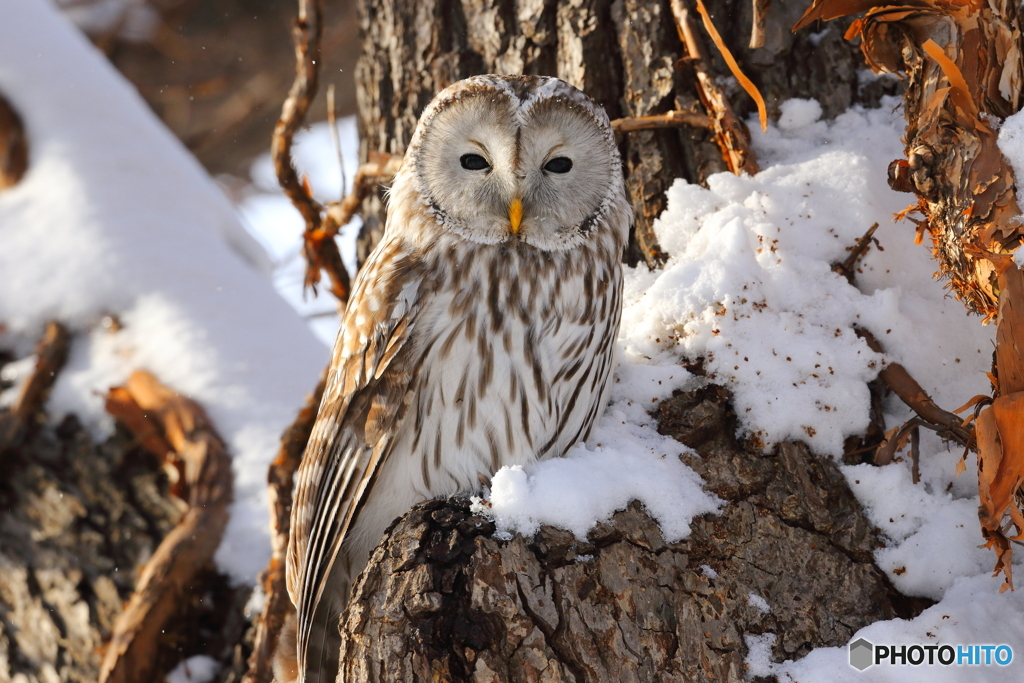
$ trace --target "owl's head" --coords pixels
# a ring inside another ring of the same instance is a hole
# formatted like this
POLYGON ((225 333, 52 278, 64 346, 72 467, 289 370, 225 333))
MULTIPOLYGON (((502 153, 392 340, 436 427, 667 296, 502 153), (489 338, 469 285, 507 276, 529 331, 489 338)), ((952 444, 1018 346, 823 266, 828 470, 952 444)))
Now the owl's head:
POLYGON ((422 114, 406 158, 407 179, 416 184, 418 193, 440 225, 474 242, 492 244, 517 240, 547 251, 567 249, 586 241, 595 230, 617 230, 624 241, 629 222, 619 152, 605 111, 579 90, 559 79, 533 76, 490 76, 473 77, 454 84, 438 94, 422 114))

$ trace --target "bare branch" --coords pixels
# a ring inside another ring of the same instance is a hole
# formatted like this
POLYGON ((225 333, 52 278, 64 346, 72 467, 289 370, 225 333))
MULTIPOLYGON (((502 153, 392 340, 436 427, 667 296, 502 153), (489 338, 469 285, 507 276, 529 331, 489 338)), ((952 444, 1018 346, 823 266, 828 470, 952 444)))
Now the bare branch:
POLYGON ((752 0, 753 18, 749 48, 754 49, 761 48, 764 44, 767 15, 771 4, 771 0, 752 0))
POLYGON ((13 186, 20 181, 27 169, 28 156, 27 151, 27 141, 24 130, 24 126, 20 116, 13 107, 4 97, 0 94, 0 190, 13 186))
POLYGON ((661 114, 637 117, 628 117, 611 120, 611 126, 616 133, 624 133, 642 130, 672 128, 687 126, 703 128, 713 128, 712 121, 708 116, 686 111, 674 110, 661 114))
MULTIPOLYGON (((879 378, 907 405, 914 411, 921 420, 920 424, 938 432, 943 437, 953 440, 966 447, 972 445, 973 433, 973 426, 963 426, 963 420, 955 414, 941 408, 929 397, 927 393, 900 363, 889 363, 879 374, 879 378)), ((865 329, 857 328, 856 332, 874 352, 883 353, 882 347, 874 336, 865 329)))
POLYGON ((307 264, 305 286, 315 290, 320 278, 321 269, 326 271, 331 281, 331 290, 342 306, 346 303, 349 293, 349 276, 341 260, 337 245, 333 239, 318 238, 323 207, 314 199, 308 185, 299 179, 290 154, 294 136, 303 124, 317 89, 322 29, 323 0, 299 0, 298 16, 293 27, 293 37, 295 44, 296 76, 275 129, 272 141, 271 154, 280 185, 305 220, 304 253, 307 264))
POLYGON ((696 77, 698 93, 709 115, 715 135, 729 169, 734 173, 746 172, 752 175, 760 170, 750 142, 750 135, 744 123, 738 119, 724 93, 715 81, 708 67, 708 55, 694 17, 685 0, 671 0, 671 6, 680 38, 684 45, 696 77))
POLYGON ((336 156, 338 162, 341 179, 339 197, 344 197, 346 192, 347 184, 346 172, 339 134, 337 129, 335 95, 336 88, 334 84, 329 84, 326 95, 328 123, 331 135, 332 143, 334 145, 336 156))
POLYGON ((403 156, 376 153, 372 162, 361 165, 354 179, 351 193, 340 202, 328 206, 323 226, 317 235, 318 239, 333 239, 340 229, 349 223, 359 210, 363 202, 376 188, 379 184, 390 182, 401 167, 403 160, 403 156))
POLYGON ((851 285, 854 284, 857 261, 865 254, 874 238, 873 236, 879 225, 876 221, 858 241, 847 258, 843 262, 832 264, 832 271, 844 276, 851 285))
POLYGON ((44 333, 36 348, 36 364, 31 374, 21 387, 18 396, 13 404, 0 421, 0 451, 17 446, 21 443, 36 414, 42 409, 58 374, 66 362, 70 346, 71 335, 64 326, 51 320, 46 326, 44 333))

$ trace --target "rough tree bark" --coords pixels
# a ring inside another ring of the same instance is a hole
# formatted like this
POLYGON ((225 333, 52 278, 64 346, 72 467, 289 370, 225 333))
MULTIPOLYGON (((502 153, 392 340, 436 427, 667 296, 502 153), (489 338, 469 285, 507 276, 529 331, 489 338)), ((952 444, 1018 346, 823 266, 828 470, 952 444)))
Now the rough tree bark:
POLYGON ((799 658, 815 647, 844 645, 856 630, 876 620, 912 615, 925 605, 898 595, 870 558, 879 541, 833 461, 813 456, 802 443, 784 443, 770 456, 736 442, 726 391, 713 386, 666 400, 657 413, 661 431, 697 449, 686 460, 727 503, 721 515, 695 519, 689 540, 666 544, 654 522, 636 505, 619 513, 580 542, 567 532, 544 526, 534 538, 493 539, 493 524, 470 514, 465 500, 431 501, 416 507, 392 527, 358 582, 342 625, 342 676, 346 683, 387 683, 420 680, 471 681, 483 683, 663 681, 737 683, 746 680, 744 635, 778 633, 773 649, 774 660, 799 658), (758 607, 751 594, 765 598, 770 611, 758 607))
MULTIPOLYGON (((472 2, 396 0, 360 0, 363 53, 356 71, 362 161, 369 161, 371 152, 403 153, 422 109, 440 89, 459 79, 482 72, 555 75, 582 89, 605 107, 611 118, 645 116, 679 109, 703 112, 685 56, 668 0, 549 0, 472 2)), ((827 117, 836 116, 855 102, 876 103, 881 93, 895 89, 895 78, 862 85, 863 57, 842 38, 842 25, 814 34, 789 32, 805 7, 798 3, 772 3, 767 16, 764 47, 752 51, 748 46, 753 9, 749 0, 712 0, 706 4, 737 60, 765 97, 770 114, 777 114, 780 102, 792 97, 818 98, 827 117)), ((621 138, 627 185, 635 212, 637 230, 627 261, 660 265, 664 258, 650 227, 665 207, 664 191, 677 176, 702 183, 708 175, 728 169, 709 130, 684 127, 632 132, 621 138)), ((380 198, 367 204, 358 260, 363 261, 378 238, 384 221, 380 198)), ((743 119, 752 109, 752 101, 735 85, 726 92, 743 119)), ((715 50, 710 48, 713 75, 727 77, 730 73, 715 50)))
MULTIPOLYGON (((217 542, 203 537, 211 516, 227 516, 214 500, 192 499, 192 510, 175 495, 159 459, 142 447, 141 440, 121 429, 101 443, 71 415, 55 426, 49 425, 44 402, 73 341, 64 327, 50 322, 37 349, 32 369, 22 383, 14 405, 0 410, 0 681, 93 683, 100 678, 105 649, 116 673, 135 654, 134 672, 145 669, 145 675, 124 675, 124 680, 158 679, 184 658, 203 653, 222 662, 225 682, 244 666, 246 621, 242 611, 251 590, 231 585, 227 577, 216 572, 208 558, 183 577, 182 589, 162 611, 144 609, 146 620, 160 611, 159 635, 151 638, 144 652, 137 651, 141 638, 123 639, 133 625, 131 606, 147 595, 132 595, 146 582, 154 596, 154 572, 159 572, 161 553, 173 553, 172 565, 197 560, 188 544, 217 542), (180 542, 169 548, 163 541, 177 534, 180 542), (115 646, 109 641, 120 633, 123 641, 115 646), (200 527, 187 527, 190 515, 200 527)), ((205 459, 199 440, 205 431, 186 424, 186 441, 197 438, 186 455, 186 470, 205 459)), ((0 369, 16 360, 13 352, 0 348, 0 369)), ((190 486, 202 473, 185 471, 185 479, 190 486)))

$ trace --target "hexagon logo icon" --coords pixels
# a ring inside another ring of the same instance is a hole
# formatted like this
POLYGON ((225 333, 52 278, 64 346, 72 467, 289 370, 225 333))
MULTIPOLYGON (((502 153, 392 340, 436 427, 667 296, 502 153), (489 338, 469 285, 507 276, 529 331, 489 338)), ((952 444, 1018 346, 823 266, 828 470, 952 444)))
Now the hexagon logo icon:
POLYGON ((869 667, 873 665, 873 644, 862 637, 849 644, 849 661, 850 665, 860 671, 864 671, 869 667))

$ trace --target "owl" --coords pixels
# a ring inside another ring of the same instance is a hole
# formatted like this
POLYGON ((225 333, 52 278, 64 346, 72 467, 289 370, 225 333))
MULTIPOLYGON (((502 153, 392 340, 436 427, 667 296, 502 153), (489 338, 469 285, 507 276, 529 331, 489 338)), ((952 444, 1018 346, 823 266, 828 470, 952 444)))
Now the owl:
POLYGON ((465 79, 443 90, 424 110, 391 190, 384 236, 357 276, 333 353, 326 390, 298 475, 287 561, 287 583, 297 616, 281 647, 294 656, 290 674, 286 652, 279 677, 333 683, 338 669, 339 620, 352 584, 389 524, 416 503, 437 496, 473 491, 501 466, 522 465, 562 454, 587 437, 607 401, 622 300, 622 256, 632 215, 625 193, 619 153, 606 113, 581 91, 556 78, 488 75, 465 79))

